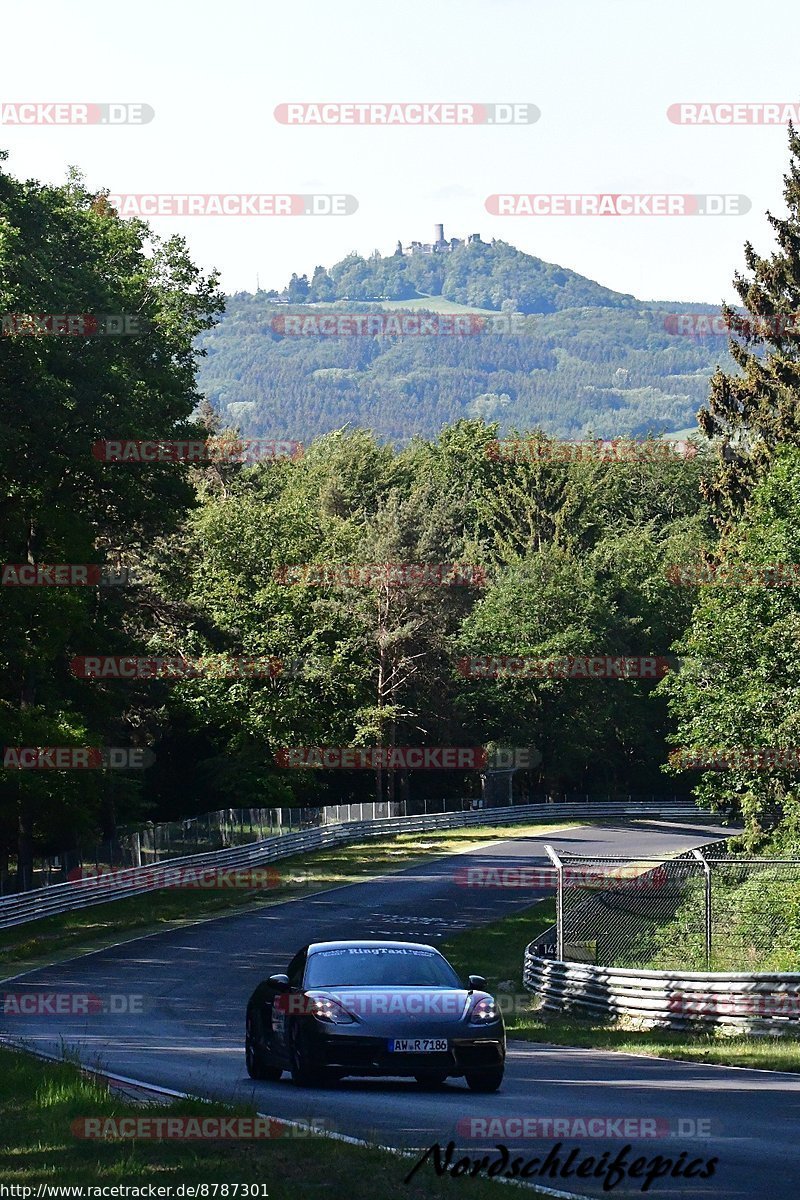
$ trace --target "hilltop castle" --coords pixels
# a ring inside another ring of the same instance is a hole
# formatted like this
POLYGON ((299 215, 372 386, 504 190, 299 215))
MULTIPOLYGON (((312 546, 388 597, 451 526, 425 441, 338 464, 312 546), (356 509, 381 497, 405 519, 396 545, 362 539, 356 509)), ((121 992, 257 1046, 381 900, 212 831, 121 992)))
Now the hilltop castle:
POLYGON ((444 238, 444 224, 436 224, 434 228, 435 240, 431 243, 422 243, 418 241, 413 241, 408 245, 404 247, 399 239, 397 243, 395 254, 399 255, 420 253, 429 254, 448 252, 466 244, 481 243, 480 235, 476 233, 470 235, 465 239, 453 238, 449 240, 444 238))

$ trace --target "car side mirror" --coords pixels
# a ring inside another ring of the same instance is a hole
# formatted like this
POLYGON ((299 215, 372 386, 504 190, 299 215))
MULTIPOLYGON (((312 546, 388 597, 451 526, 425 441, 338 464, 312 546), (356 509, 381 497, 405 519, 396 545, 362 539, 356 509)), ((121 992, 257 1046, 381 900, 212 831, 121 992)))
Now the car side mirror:
POLYGON ((484 976, 476 975, 469 975, 468 978, 469 988, 471 991, 480 990, 486 990, 487 986, 487 981, 484 976))
POLYGON ((285 974, 274 974, 269 977, 267 982, 272 986, 275 991, 280 992, 287 992, 289 989, 289 977, 285 974))

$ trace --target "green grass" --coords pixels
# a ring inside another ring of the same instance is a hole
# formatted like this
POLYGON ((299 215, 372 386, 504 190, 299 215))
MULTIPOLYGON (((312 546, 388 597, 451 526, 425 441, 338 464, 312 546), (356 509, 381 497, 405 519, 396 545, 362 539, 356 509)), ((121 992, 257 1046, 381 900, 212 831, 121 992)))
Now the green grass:
POLYGON ((404 309, 446 313, 475 313, 496 316, 500 315, 497 311, 447 300, 441 296, 423 296, 415 299, 395 301, 383 300, 377 303, 379 308, 389 310, 400 310, 404 309))
POLYGON ((683 428, 679 430, 666 432, 660 435, 661 439, 670 440, 684 440, 690 437, 697 437, 701 442, 704 436, 697 426, 683 428))
MULTIPOLYGON (((359 301, 360 306, 370 303, 374 311, 387 310, 420 310, 428 312, 457 313, 477 313, 489 315, 498 315, 497 311, 451 301, 437 295, 423 296, 402 300, 378 300, 371 302, 359 301)), ((332 301, 309 305, 291 305, 291 312, 302 312, 306 310, 313 312, 315 308, 333 310, 349 306, 354 301, 332 301)))
POLYGON ((529 1004, 523 1000, 522 969, 525 946, 555 922, 555 901, 547 900, 510 917, 458 935, 442 944, 441 949, 460 973, 484 974, 491 991, 497 991, 499 982, 513 981, 513 995, 520 997, 520 1010, 505 1014, 508 1037, 548 1044, 652 1055, 672 1059, 783 1071, 800 1072, 800 1038, 733 1035, 720 1031, 698 1033, 632 1028, 629 1023, 577 1017, 556 1017, 536 1009, 536 999, 531 995, 529 1004))
POLYGON ((268 891, 237 892, 167 889, 127 899, 117 900, 0 931, 0 979, 50 962, 54 962, 152 931, 170 928, 235 911, 269 905, 388 872, 401 870, 436 857, 458 853, 490 840, 527 836, 543 836, 552 830, 576 827, 574 822, 504 826, 475 826, 438 833, 404 834, 335 847, 289 858, 274 864, 281 876, 281 887, 268 891))
MULTIPOLYGON (((228 1184, 264 1184, 270 1200, 296 1200, 311 1197, 336 1198, 346 1195, 349 1200, 386 1200, 399 1194, 412 1200, 452 1197, 454 1191, 450 1177, 437 1178, 427 1165, 417 1172, 408 1186, 401 1182, 415 1160, 371 1148, 353 1146, 320 1136, 295 1137, 283 1136, 248 1141, 182 1142, 175 1140, 81 1140, 72 1135, 71 1122, 84 1117, 163 1116, 253 1116, 254 1109, 197 1101, 180 1101, 141 1107, 115 1095, 68 1063, 45 1063, 18 1052, 0 1050, 0 1178, 6 1186, 67 1185, 228 1184)), ((496 1195, 492 1181, 459 1178, 458 1193, 479 1200, 496 1195)))

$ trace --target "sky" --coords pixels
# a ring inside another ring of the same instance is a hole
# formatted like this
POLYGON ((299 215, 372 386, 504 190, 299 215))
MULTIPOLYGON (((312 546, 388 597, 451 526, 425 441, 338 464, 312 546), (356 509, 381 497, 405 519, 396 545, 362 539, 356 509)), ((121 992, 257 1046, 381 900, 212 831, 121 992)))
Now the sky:
POLYGON ((797 0, 775 0, 767 12, 741 0, 699 5, 696 0, 571 0, 405 0, 401 6, 365 0, 307 0, 286 5, 270 0, 140 0, 129 4, 90 5, 71 0, 41 0, 27 5, 1 0, 3 76, 0 102, 140 103, 152 106, 155 118, 143 125, 0 126, 0 145, 11 153, 5 168, 16 175, 60 183, 69 165, 81 167, 88 185, 118 194, 314 193, 355 195, 359 208, 347 216, 182 216, 152 218, 157 234, 184 234, 199 266, 218 269, 228 292, 284 286, 292 272, 310 274, 317 263, 329 266, 349 252, 392 254, 397 241, 432 241, 434 223, 444 222, 446 236, 497 238, 638 298, 716 302, 735 299, 731 282, 747 239, 763 254, 774 246, 764 211, 783 212, 782 177, 788 163, 784 125, 676 125, 666 117, 669 105, 685 102, 797 103, 797 0), (529 103, 541 110, 537 122, 508 126, 300 126, 281 124, 273 114, 280 103, 349 102, 529 103), (495 216, 485 209, 492 193, 608 193, 744 194, 752 203, 747 214, 712 216, 495 216))

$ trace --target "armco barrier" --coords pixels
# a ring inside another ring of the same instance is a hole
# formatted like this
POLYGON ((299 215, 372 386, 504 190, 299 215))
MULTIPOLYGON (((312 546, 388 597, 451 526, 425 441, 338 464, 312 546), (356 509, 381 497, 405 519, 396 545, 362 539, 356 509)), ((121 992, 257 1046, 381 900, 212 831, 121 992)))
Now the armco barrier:
MULTIPOLYGON (((710 814, 689 803, 668 802, 661 805, 654 803, 597 802, 586 804, 561 803, 522 805, 454 813, 386 818, 329 825, 269 838, 245 846, 168 860, 163 866, 172 870, 181 867, 197 871, 252 868, 305 852, 377 836, 448 829, 481 824, 502 825, 541 819, 556 821, 603 817, 650 817, 668 819, 710 819, 710 814)), ((155 872, 153 866, 141 866, 94 877, 89 884, 83 880, 54 885, 0 899, 0 929, 22 924, 52 915, 158 890, 168 885, 154 881, 155 872)))
POLYGON ((650 1027, 685 1029, 694 1026, 730 1026, 741 1032, 774 1036, 789 1033, 796 1035, 800 1032, 800 973, 700 973, 603 967, 534 957, 528 945, 525 954, 523 980, 525 988, 543 999, 542 1007, 547 1011, 610 1019, 622 1016, 633 1018, 650 1027))

